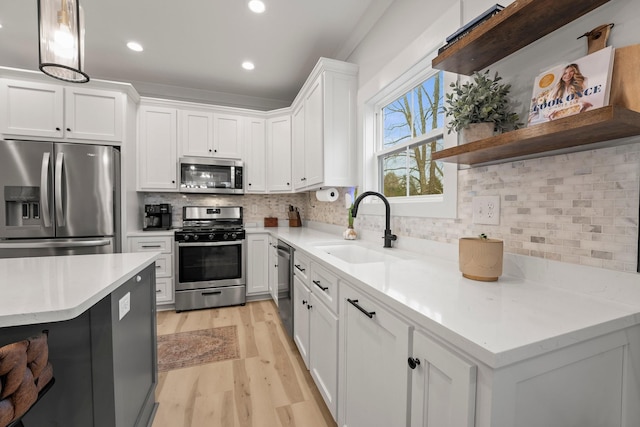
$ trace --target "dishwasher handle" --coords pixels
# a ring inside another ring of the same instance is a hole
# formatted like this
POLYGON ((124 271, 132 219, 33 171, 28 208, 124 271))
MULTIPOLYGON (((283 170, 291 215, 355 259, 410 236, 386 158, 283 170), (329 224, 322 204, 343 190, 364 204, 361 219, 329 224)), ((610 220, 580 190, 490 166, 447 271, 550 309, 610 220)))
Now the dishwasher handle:
POLYGON ((291 252, 286 248, 279 246, 277 248, 278 256, 279 258, 283 258, 287 260, 290 260, 291 256, 291 252))

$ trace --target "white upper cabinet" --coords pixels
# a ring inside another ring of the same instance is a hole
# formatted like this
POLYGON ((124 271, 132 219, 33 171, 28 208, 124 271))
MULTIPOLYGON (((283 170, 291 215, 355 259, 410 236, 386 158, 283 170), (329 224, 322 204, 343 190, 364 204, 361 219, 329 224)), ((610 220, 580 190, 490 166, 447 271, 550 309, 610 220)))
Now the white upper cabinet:
POLYGON ((179 110, 179 116, 180 156, 187 156, 210 157, 240 159, 242 155, 242 135, 243 117, 238 115, 223 114, 202 110, 179 110))
POLYGON ((257 118, 247 118, 245 124, 245 143, 244 170, 246 174, 245 189, 246 193, 265 193, 267 188, 266 179, 266 140, 265 119, 257 118))
POLYGON ((294 190, 309 190, 325 186, 353 186, 357 184, 356 167, 356 107, 357 85, 357 65, 321 58, 294 102, 293 109, 293 181, 294 190))
POLYGON ((139 112, 138 164, 138 190, 147 191, 177 191, 177 109, 145 105, 140 107, 139 112))
POLYGON ((213 113, 209 112, 186 110, 179 110, 179 124, 180 146, 179 152, 181 156, 198 156, 207 157, 213 155, 213 113))
POLYGON ((291 119, 289 115, 276 118, 271 118, 267 120, 267 184, 269 192, 288 192, 292 190, 291 179, 291 119))
POLYGON ((237 115, 214 113, 214 127, 213 154, 215 157, 240 159, 242 156, 242 141, 243 117, 237 115))
POLYGON ((52 138, 66 140, 91 140, 121 143, 123 139, 125 95, 121 92, 59 85, 8 79, 0 79, 0 132, 6 135, 27 136, 38 138, 52 138))

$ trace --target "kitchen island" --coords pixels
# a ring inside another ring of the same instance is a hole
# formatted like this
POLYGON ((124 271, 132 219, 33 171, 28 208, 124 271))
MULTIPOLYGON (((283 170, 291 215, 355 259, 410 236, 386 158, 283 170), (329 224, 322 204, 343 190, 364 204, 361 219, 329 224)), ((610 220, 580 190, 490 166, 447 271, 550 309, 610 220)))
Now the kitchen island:
POLYGON ((84 427, 113 427, 150 426, 155 409, 155 388, 157 381, 155 304, 155 260, 159 254, 153 253, 118 254, 0 259, 0 345, 20 340, 46 329, 49 333, 49 358, 53 366, 56 383, 50 391, 24 419, 26 425, 84 427))

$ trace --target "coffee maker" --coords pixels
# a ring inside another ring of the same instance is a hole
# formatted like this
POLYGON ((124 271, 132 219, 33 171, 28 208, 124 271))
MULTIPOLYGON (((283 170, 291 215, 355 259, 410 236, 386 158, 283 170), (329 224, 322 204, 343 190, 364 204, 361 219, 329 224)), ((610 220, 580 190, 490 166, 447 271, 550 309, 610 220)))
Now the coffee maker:
POLYGON ((145 207, 143 221, 143 231, 162 230, 166 230, 170 229, 172 224, 171 205, 169 204, 147 204, 145 207))

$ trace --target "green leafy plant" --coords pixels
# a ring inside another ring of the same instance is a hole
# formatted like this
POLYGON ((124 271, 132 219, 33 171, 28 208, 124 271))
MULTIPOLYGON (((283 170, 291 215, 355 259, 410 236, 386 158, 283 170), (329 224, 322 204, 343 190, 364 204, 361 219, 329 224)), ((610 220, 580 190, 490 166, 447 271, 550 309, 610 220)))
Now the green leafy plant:
POLYGON ((495 129, 501 132, 507 130, 518 129, 521 125, 518 114, 512 112, 509 104, 508 95, 511 88, 511 84, 503 84, 499 82, 503 79, 496 72, 493 78, 489 77, 488 70, 483 73, 474 73, 473 80, 462 84, 458 82, 450 83, 453 90, 445 95, 446 99, 444 109, 445 114, 451 118, 447 126, 448 134, 454 130, 457 132, 473 123, 482 123, 491 122, 495 124, 495 129))
POLYGON ((357 197, 357 188, 355 188, 354 191, 351 205, 348 209, 348 226, 349 228, 353 228, 354 219, 352 215, 352 210, 354 207, 354 202, 357 197))

